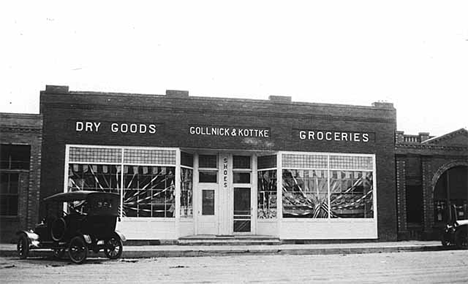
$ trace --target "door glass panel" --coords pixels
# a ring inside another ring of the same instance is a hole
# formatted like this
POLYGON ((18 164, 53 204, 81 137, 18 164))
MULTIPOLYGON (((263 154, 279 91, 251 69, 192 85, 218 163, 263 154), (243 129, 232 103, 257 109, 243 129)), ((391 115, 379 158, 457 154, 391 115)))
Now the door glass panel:
POLYGON ((251 198, 250 194, 251 188, 234 188, 234 232, 251 232, 251 198))
POLYGON ((250 172, 233 172, 233 183, 243 183, 250 184, 250 172))
POLYGON ((236 169, 250 169, 251 167, 250 156, 233 156, 233 168, 236 169))
POLYGON ((200 170, 199 173, 199 182, 202 183, 217 183, 217 176, 218 172, 216 171, 208 171, 200 170))
POLYGON ((215 201, 215 194, 214 190, 202 190, 202 215, 214 215, 215 201))

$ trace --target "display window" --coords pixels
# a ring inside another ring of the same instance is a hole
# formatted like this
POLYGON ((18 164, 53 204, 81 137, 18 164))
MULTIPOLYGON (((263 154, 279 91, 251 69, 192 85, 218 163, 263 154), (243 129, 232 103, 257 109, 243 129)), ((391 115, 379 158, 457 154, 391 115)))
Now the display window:
MULTIPOLYGON (((68 191, 87 190, 111 192, 116 192, 122 195, 120 210, 121 217, 175 218, 175 185, 176 163, 176 149, 158 149, 111 147, 83 146, 68 146, 67 150, 68 158, 68 191)), ((191 198, 191 178, 193 174, 190 169, 185 168, 181 173, 182 177, 181 181, 185 194, 184 211, 189 212, 192 205, 191 198)))
POLYGON ((257 176, 257 219, 277 219, 277 155, 268 155, 266 156, 261 156, 257 158, 257 165, 258 169, 257 176))
POLYGON ((191 168, 181 167, 181 183, 180 212, 180 216, 183 218, 189 218, 193 217, 193 169, 191 168))
POLYGON ((257 219, 277 219, 277 169, 271 170, 258 170, 258 178, 257 203, 257 219))
POLYGON ((283 154, 282 185, 283 218, 374 218, 374 160, 374 155, 334 154, 283 154))

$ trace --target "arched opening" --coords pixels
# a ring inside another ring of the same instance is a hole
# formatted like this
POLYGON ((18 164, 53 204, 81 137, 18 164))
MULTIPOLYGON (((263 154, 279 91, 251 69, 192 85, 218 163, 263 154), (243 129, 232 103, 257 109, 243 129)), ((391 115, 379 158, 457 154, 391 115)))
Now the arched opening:
POLYGON ((454 222, 455 220, 468 219, 468 166, 455 166, 445 171, 437 181, 434 191, 434 217, 436 223, 441 223, 454 222))

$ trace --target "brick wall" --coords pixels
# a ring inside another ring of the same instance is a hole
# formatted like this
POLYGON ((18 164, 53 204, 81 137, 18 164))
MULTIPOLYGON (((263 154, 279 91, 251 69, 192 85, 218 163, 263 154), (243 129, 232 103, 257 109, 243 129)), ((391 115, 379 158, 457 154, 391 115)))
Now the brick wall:
POLYGON ((31 150, 30 153, 30 165, 29 170, 2 170, 2 172, 16 172, 20 174, 18 214, 16 217, 0 217, 0 242, 10 242, 16 240, 15 232, 18 230, 32 228, 38 221, 39 192, 40 182, 41 137, 42 123, 42 116, 35 114, 22 114, 0 113, 0 140, 1 144, 21 145, 29 145, 31 150))
POLYGON ((147 95, 81 92, 69 92, 67 88, 47 88, 41 95, 41 111, 44 116, 42 185, 41 190, 43 197, 63 190, 65 151, 65 144, 119 145, 134 146, 170 147, 208 149, 274 151, 296 151, 376 154, 378 218, 379 238, 383 240, 396 240, 396 204, 394 154, 394 139, 396 114, 392 104, 376 104, 372 106, 358 106, 300 103, 275 97, 268 100, 255 100, 191 97, 184 93, 177 95, 147 95), (200 126, 255 129, 265 129, 269 131, 269 137, 250 137, 210 135, 193 135, 189 133, 191 126, 200 126), (335 141, 299 139, 298 135, 299 131, 310 131, 368 133, 370 137, 368 142, 335 141), (155 124, 157 129, 155 134, 125 133, 109 131, 112 123, 142 124, 146 125, 155 124), (97 131, 77 131, 77 122, 101 123, 97 131))
POLYGON ((443 173, 449 169, 456 166, 464 166, 468 167, 468 148, 461 138, 466 134, 466 130, 461 130, 442 136, 441 143, 422 143, 430 137, 428 133, 422 133, 424 137, 419 141, 406 141, 401 134, 396 136, 397 143, 396 150, 397 176, 396 174, 398 197, 398 229, 399 239, 405 239, 417 237, 422 240, 438 240, 440 237, 440 232, 442 224, 436 224, 434 220, 434 190, 437 182, 443 173), (413 228, 408 228, 408 225, 404 219, 407 211, 407 205, 404 199, 407 185, 413 185, 422 186, 423 220, 421 224, 413 228), (417 230, 422 232, 415 232, 410 230, 417 230))

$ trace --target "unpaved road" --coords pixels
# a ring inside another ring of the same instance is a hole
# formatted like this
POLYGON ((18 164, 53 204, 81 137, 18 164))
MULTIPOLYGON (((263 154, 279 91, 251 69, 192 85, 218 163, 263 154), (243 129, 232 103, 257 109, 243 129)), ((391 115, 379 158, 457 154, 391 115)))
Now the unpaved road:
POLYGON ((109 260, 102 258, 90 258, 84 265, 72 265, 67 259, 55 260, 45 257, 39 257, 22 260, 15 258, 0 258, 0 283, 7 283, 256 283, 383 283, 468 283, 468 251, 464 251, 415 252, 397 253, 337 255, 257 255, 259 256, 243 255, 216 257, 191 257, 109 260))

